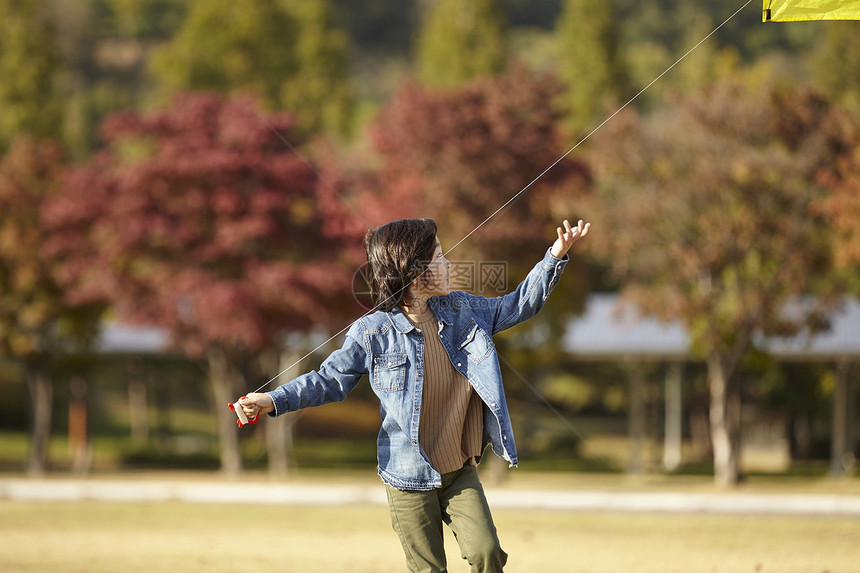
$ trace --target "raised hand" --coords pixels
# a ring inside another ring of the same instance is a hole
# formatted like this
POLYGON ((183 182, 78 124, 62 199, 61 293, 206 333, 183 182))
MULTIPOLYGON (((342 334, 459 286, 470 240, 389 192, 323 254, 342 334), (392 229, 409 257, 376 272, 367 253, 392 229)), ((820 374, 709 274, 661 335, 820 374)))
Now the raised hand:
POLYGON ((590 228, 590 223, 585 223, 580 219, 576 227, 571 227, 569 220, 563 220, 563 228, 558 226, 557 231, 558 237, 551 248, 551 254, 557 258, 562 258, 569 250, 577 240, 587 235, 590 228))

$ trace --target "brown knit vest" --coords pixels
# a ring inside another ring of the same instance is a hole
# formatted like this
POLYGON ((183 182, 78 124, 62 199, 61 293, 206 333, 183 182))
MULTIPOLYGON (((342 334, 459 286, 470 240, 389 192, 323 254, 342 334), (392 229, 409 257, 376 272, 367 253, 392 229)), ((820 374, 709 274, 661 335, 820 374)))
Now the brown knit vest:
POLYGON ((480 455, 483 432, 482 401, 468 381, 452 364, 439 338, 437 320, 428 308, 423 314, 417 316, 407 313, 407 317, 424 333, 424 377, 419 428, 419 442, 428 456, 433 467, 442 474, 458 470, 467 462, 480 455))

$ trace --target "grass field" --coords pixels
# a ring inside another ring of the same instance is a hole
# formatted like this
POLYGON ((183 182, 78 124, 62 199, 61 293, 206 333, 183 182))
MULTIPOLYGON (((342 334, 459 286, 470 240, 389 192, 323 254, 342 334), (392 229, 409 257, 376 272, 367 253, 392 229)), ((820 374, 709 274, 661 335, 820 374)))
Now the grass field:
MULTIPOLYGON (((266 570, 305 573, 373 573, 406 571, 399 543, 389 524, 387 509, 381 506, 312 507, 302 506, 275 507, 165 503, 66 502, 62 503, 0 501, 0 571, 7 573, 122 573, 227 572, 266 570)), ((495 515, 503 546, 509 553, 508 573, 849 573, 857 571, 860 560, 860 520, 849 518, 597 513, 496 510, 495 515)), ((450 573, 467 572, 470 568, 460 559, 454 539, 448 536, 450 573)))

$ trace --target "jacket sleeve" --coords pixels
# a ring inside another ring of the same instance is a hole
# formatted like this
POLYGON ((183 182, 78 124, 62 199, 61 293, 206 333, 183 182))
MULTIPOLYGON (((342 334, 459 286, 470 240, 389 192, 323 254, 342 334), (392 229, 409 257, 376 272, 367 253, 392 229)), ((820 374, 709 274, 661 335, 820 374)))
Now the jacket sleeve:
POLYGON ((275 410, 268 415, 273 417, 305 408, 343 400, 355 387, 363 375, 367 373, 367 357, 365 349, 362 345, 363 339, 361 321, 356 321, 349 329, 342 347, 332 353, 324 360, 319 369, 302 375, 267 393, 273 398, 275 410))
POLYGON ((515 290, 503 296, 481 300, 479 304, 472 306, 486 310, 485 316, 492 335, 512 327, 536 315, 541 309, 552 291, 558 283, 562 273, 569 260, 569 255, 565 255, 563 259, 555 258, 548 248, 543 259, 537 263, 515 290))

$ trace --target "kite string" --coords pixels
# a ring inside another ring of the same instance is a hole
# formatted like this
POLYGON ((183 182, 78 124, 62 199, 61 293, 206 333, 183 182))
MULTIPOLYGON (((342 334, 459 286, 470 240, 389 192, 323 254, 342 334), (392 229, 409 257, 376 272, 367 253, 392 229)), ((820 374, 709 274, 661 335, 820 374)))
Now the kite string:
POLYGON ((752 2, 752 0, 747 0, 743 5, 696 44, 619 108, 557 159, 522 189, 508 200, 500 207, 447 251, 446 255, 468 238, 526 191, 559 163, 586 141, 595 133, 638 98, 654 84, 658 81, 719 30, 752 2))
MULTIPOLYGON (((698 42, 618 109, 604 120, 536 177, 449 249, 444 255, 447 255, 524 193, 552 169, 639 97, 724 26, 753 1, 747 0, 739 8, 698 42)), ((351 323, 336 333, 270 379, 253 392, 258 392, 269 385, 285 373, 297 365, 350 328, 351 323)), ((387 302, 395 293, 363 314, 359 319, 366 317, 387 302)), ((352 211, 359 213, 339 193, 338 195, 352 211)), ((295 152, 294 147, 279 134, 277 135, 295 152)), ((420 275, 400 290, 404 290, 422 275, 420 275)), ((310 165, 302 156, 297 153, 298 157, 310 167, 310 165)), ((367 223, 366 219, 359 214, 360 218, 367 223)), ((312 171, 319 175, 317 171, 311 167, 312 171)), ((321 178, 324 184, 329 185, 325 180, 321 178)))
POLYGON ((278 139, 284 143, 297 158, 309 168, 311 172, 343 202, 357 217, 363 221, 369 232, 372 228, 370 222, 363 216, 361 212, 350 203, 332 184, 328 182, 318 170, 291 144, 289 140, 274 127, 269 121, 259 114, 256 114, 261 121, 273 132, 278 139))
MULTIPOLYGON (((282 375, 300 363, 321 348, 351 328, 352 322, 321 343, 270 379, 254 391, 255 394, 260 391, 282 375)), ((430 267, 426 266, 419 274, 408 283, 381 301, 371 308, 356 320, 359 320, 369 315, 386 304, 390 300, 398 296, 408 288, 428 271, 430 267)))
POLYGON ((564 416, 540 391, 536 386, 530 382, 503 356, 499 355, 501 360, 515 376, 529 388, 541 401, 572 433, 572 434, 584 444, 596 459, 603 463, 608 469, 613 470, 615 466, 591 444, 589 440, 574 426, 564 416))

